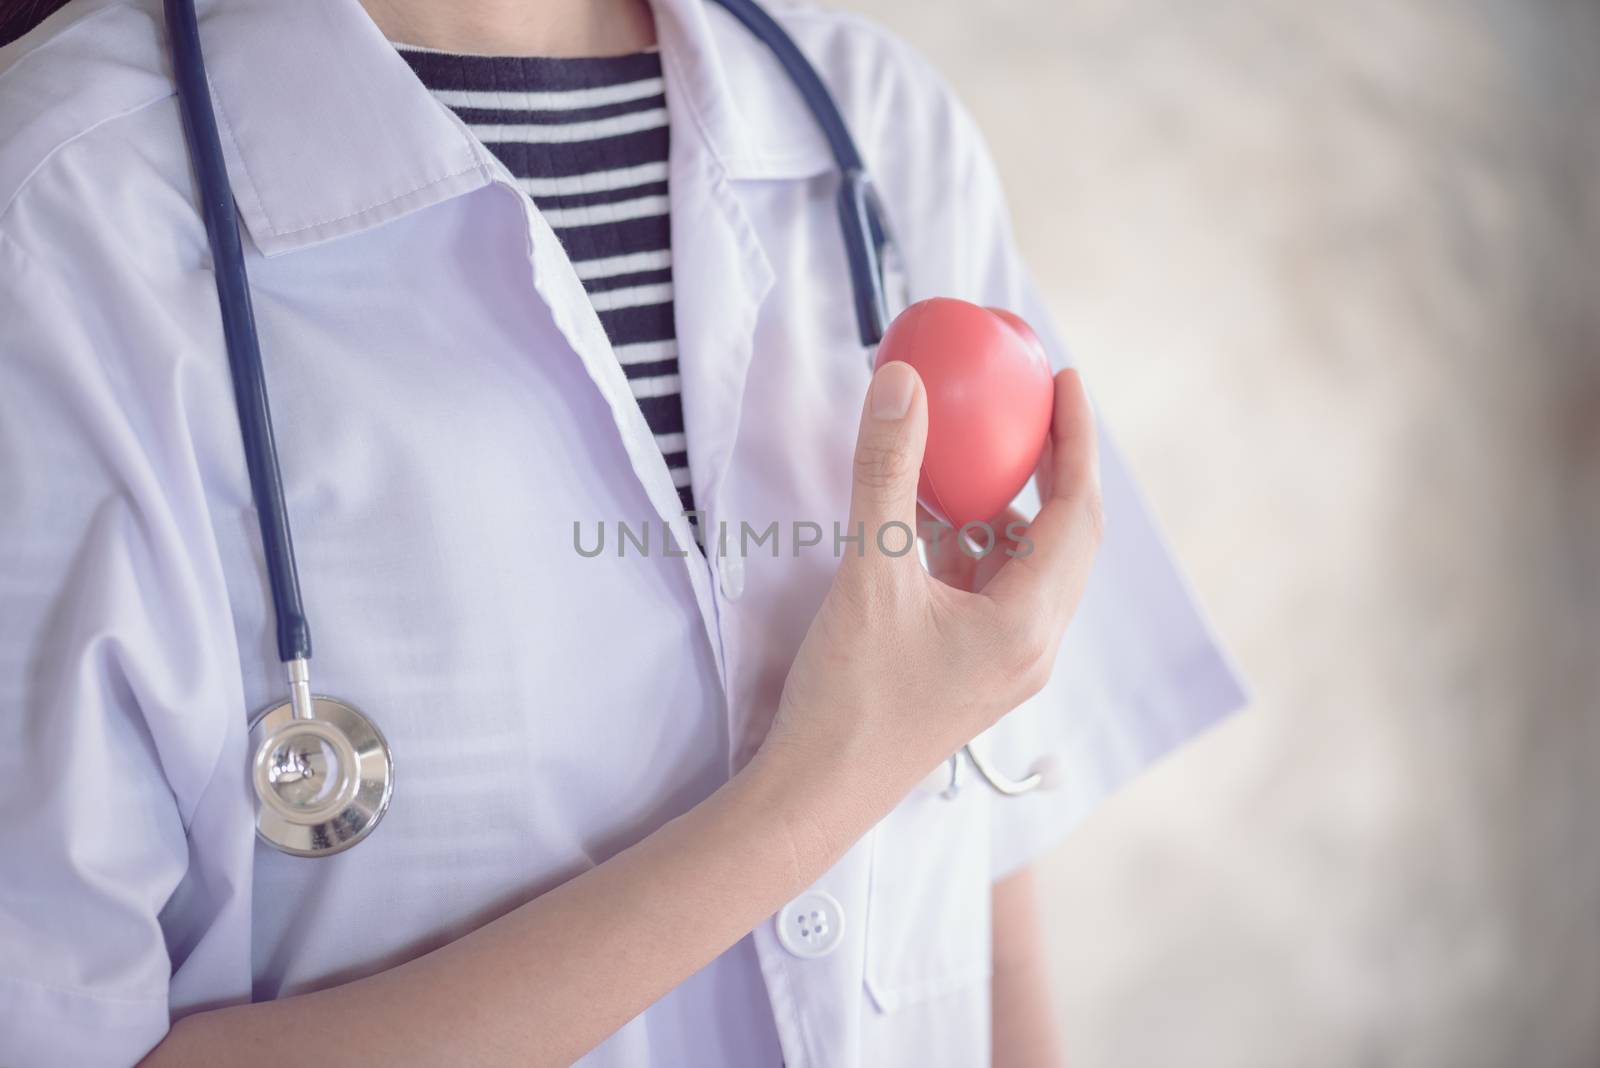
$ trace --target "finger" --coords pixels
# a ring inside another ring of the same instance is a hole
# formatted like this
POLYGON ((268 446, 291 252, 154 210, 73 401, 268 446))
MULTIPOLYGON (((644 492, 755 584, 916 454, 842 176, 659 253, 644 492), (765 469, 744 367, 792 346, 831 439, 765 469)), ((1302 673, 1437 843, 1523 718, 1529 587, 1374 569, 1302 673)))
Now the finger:
POLYGON ((929 573, 947 585, 964 590, 972 590, 977 561, 967 552, 962 551, 960 535, 951 525, 937 518, 919 503, 917 509, 918 532, 924 547, 923 552, 929 573))
POLYGON ((1017 509, 1008 507, 1001 515, 989 521, 988 527, 994 532, 994 544, 989 550, 974 561, 973 584, 969 589, 983 590, 1007 561, 1032 550, 1027 543, 1027 533, 1030 523, 1017 509))
POLYGON ((1018 546, 1028 550, 1005 561, 983 592, 1008 608, 1027 617, 1063 626, 1079 599, 1103 530, 1100 495, 1096 431, 1080 375, 1070 369, 1057 374, 1048 473, 1049 494, 1018 546))
POLYGON ((1051 437, 1047 437, 1035 469, 1035 481, 1039 494, 1041 504, 1054 496, 1054 449, 1051 437))
POLYGON ((917 517, 917 487, 927 432, 926 397, 919 375, 906 363, 891 360, 875 373, 864 405, 855 455, 848 530, 843 533, 855 541, 841 541, 844 566, 917 568, 914 547, 917 517))
POLYGON ((1055 375, 1055 394, 1051 433, 1041 456, 1041 503, 1046 505, 1055 497, 1071 497, 1083 504, 1083 491, 1092 491, 1097 504, 1099 488, 1098 440, 1093 413, 1081 376, 1076 369, 1068 368, 1055 375))

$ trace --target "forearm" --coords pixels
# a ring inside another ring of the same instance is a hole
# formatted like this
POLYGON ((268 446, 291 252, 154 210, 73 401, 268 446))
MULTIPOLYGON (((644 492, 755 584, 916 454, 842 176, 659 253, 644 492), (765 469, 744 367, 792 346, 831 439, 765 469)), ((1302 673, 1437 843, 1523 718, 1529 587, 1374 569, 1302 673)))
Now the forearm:
POLYGON ((227 1063, 234 1068, 281 1064, 285 1043, 314 1051, 320 1063, 554 1065, 570 1063, 727 948, 817 877, 880 816, 859 793, 778 770, 759 759, 705 802, 631 848, 448 946, 377 975, 302 996, 199 1013, 181 1020, 144 1063, 149 1066, 227 1063))
POLYGON ((992 891, 993 923, 992 1048, 994 1068, 1056 1068, 1065 1063, 1061 1036, 1054 1017, 1044 933, 1035 875, 1029 867, 995 884, 992 891))

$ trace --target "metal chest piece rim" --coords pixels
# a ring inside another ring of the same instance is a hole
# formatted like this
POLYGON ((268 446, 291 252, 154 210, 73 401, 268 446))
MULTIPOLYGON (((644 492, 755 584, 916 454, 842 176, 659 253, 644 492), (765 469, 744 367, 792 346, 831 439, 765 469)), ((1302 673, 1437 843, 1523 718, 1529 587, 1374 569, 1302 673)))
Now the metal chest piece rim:
POLYGON ((292 700, 285 700, 261 712, 251 724, 249 742, 251 749, 250 778, 257 800, 255 821, 258 838, 278 850, 299 857, 324 857, 347 850, 369 836, 386 813, 393 791, 393 756, 386 739, 371 718, 350 704, 318 694, 311 697, 313 716, 296 716, 292 700))

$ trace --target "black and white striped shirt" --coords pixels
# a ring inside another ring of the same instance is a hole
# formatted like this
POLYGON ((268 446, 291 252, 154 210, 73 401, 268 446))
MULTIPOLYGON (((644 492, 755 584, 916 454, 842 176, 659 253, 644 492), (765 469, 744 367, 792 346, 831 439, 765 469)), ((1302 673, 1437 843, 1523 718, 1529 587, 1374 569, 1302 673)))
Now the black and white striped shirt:
POLYGON ((632 392, 663 454, 685 510, 693 509, 679 379, 675 332, 667 187, 669 138, 661 61, 657 51, 610 57, 562 58, 459 55, 400 45, 400 53, 435 97, 455 112, 514 175, 556 233, 584 285, 627 376, 632 392))

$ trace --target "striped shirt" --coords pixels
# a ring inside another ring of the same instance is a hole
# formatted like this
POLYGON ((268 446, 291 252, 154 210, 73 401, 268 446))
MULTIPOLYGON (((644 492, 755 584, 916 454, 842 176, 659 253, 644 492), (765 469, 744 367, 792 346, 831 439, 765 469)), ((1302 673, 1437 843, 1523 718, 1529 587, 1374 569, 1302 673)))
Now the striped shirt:
POLYGON ((512 173, 554 230, 584 286, 629 380, 630 387, 665 459, 685 511, 694 509, 680 391, 674 317, 667 187, 669 138, 660 55, 654 51, 621 56, 576 58, 508 57, 451 54, 401 45, 399 51, 434 97, 453 110, 512 173))

